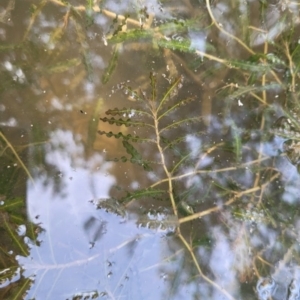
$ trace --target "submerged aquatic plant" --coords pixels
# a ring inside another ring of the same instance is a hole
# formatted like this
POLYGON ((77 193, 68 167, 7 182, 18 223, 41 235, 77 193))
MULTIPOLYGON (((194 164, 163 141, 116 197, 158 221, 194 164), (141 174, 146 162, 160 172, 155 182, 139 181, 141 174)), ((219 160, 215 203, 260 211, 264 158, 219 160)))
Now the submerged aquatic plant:
MULTIPOLYGON (((124 217, 126 208, 133 202, 142 199, 158 199, 164 203, 169 203, 171 208, 163 213, 159 209, 136 221, 143 226, 174 231, 188 252, 200 277, 231 299, 235 299, 202 271, 201 260, 197 250, 198 246, 203 246, 206 242, 196 234, 194 238, 186 237, 182 230, 183 224, 201 220, 202 217, 207 216, 215 212, 220 212, 226 207, 232 207, 232 215, 245 221, 249 218, 258 222, 273 223, 272 217, 268 216, 264 207, 257 207, 257 214, 239 209, 235 203, 244 199, 251 199, 257 193, 264 194, 264 190, 279 176, 278 172, 265 170, 269 173, 264 182, 251 187, 244 186, 236 181, 242 182, 249 168, 260 168, 259 165, 264 159, 242 163, 242 155, 246 148, 241 135, 236 128, 231 142, 222 142, 213 146, 205 145, 195 148, 189 145, 189 139, 204 140, 205 134, 202 117, 192 112, 197 103, 195 97, 180 98, 180 90, 185 84, 182 76, 172 81, 162 95, 159 94, 157 75, 150 73, 150 90, 149 94, 145 91, 136 92, 123 83, 121 87, 125 92, 125 94, 136 100, 131 107, 110 109, 106 112, 107 116, 99 118, 103 122, 108 123, 115 128, 121 128, 117 132, 101 130, 97 132, 107 137, 121 140, 124 148, 128 155, 112 159, 115 161, 131 163, 139 166, 145 171, 144 177, 151 173, 149 184, 139 189, 128 191, 117 199, 99 199, 98 206, 109 210, 124 217), (213 167, 212 153, 222 150, 232 152, 239 166, 227 166, 218 169, 213 167), (228 199, 219 205, 213 204, 209 197, 215 198, 219 194, 228 199), (127 127, 132 127, 130 133, 123 131, 127 127), (203 165, 206 159, 212 161, 203 165), (224 181, 226 177, 228 181, 224 181)), ((239 272, 243 273, 248 267, 249 261, 239 272)))
MULTIPOLYGON (((39 177, 58 178, 53 172, 44 170, 46 153, 46 131, 53 130, 50 120, 65 121, 64 127, 82 137, 87 126, 89 134, 84 146, 93 150, 98 124, 96 120, 105 103, 103 86, 110 89, 109 85, 120 72, 119 65, 127 51, 135 58, 136 52, 147 53, 149 49, 157 62, 155 69, 158 73, 169 73, 160 79, 160 75, 150 73, 150 90, 120 84, 130 101, 120 108, 109 109, 99 124, 107 123, 98 132, 101 136, 116 140, 123 149, 124 154, 112 159, 134 171, 132 177, 139 177, 138 185, 121 190, 124 194, 97 203, 99 207, 125 217, 132 203, 140 203, 142 213, 137 216, 137 225, 161 230, 174 236, 174 232, 193 267, 188 269, 189 278, 201 278, 232 300, 234 293, 218 281, 219 274, 206 265, 207 257, 214 260, 218 247, 212 248, 212 244, 219 245, 224 237, 227 242, 232 265, 228 269, 234 269, 241 286, 248 281, 252 284, 258 278, 280 272, 275 263, 283 257, 295 250, 297 237, 292 228, 299 218, 298 206, 287 204, 299 201, 297 181, 290 174, 299 163, 299 90, 298 85, 300 60, 297 28, 299 23, 297 3, 283 0, 275 5, 265 2, 225 1, 220 3, 229 9, 223 12, 218 3, 210 1, 186 2, 182 16, 180 9, 161 16, 144 3, 135 4, 130 16, 125 9, 118 13, 105 9, 106 2, 88 0, 84 4, 76 6, 61 0, 44 0, 30 6, 30 20, 20 43, 0 44, 0 51, 12 67, 3 69, 0 92, 27 88, 32 91, 22 103, 24 107, 35 101, 47 123, 42 125, 40 119, 31 131, 32 144, 31 163, 42 166, 37 173, 29 169, 5 134, 0 134, 3 155, 9 153, 31 179, 39 177), (78 97, 78 91, 86 89, 83 78, 88 79, 89 84, 102 82, 99 88, 101 95, 90 107, 83 107, 86 99, 91 99, 91 93, 86 97, 78 97), (277 26, 267 25, 274 6, 280 9, 277 26), (53 102, 60 99, 61 118, 52 118, 53 102), (265 228, 272 228, 277 245, 264 236, 265 228), (260 8, 259 23, 252 22, 250 16, 260 8), (160 204, 143 208, 144 198, 160 204), (86 109, 90 117, 88 125, 83 125, 86 109), (74 115, 69 123, 68 111, 72 105, 74 115), (96 16, 107 20, 96 23, 96 16), (160 87, 170 83, 163 92, 160 87), (207 250, 211 250, 207 256, 201 255, 207 250), (46 9, 51 5, 60 9, 46 9), (190 87, 183 92, 183 85, 190 87), (183 80, 183 72, 188 82, 183 80)), ((6 8, 0 17, 0 21, 5 22, 11 17, 15 4, 15 0, 9 0, 6 8)), ((11 234, 13 226, 7 226, 6 230, 14 241, 19 240, 15 233, 11 234)), ((106 226, 101 224, 93 237, 97 240, 106 226)), ((21 253, 27 255, 27 249, 21 244, 17 244, 21 253)), ((36 267, 46 273, 52 266, 36 267)), ((15 113, 25 113, 17 104, 15 113)), ((178 279, 173 279, 172 288, 176 289, 178 279)), ((135 78, 130 77, 130 81, 140 85, 135 78)), ((90 297, 84 293, 73 297, 90 297)), ((12 198, 12 205, 20 202, 12 198)), ((2 108, 4 117, 10 117, 2 108)), ((84 265, 90 258, 79 262, 84 265)), ((7 216, 0 211, 4 221, 7 216)), ((66 269, 75 262, 60 269, 66 269)), ((30 123, 34 118, 30 115, 30 123)))

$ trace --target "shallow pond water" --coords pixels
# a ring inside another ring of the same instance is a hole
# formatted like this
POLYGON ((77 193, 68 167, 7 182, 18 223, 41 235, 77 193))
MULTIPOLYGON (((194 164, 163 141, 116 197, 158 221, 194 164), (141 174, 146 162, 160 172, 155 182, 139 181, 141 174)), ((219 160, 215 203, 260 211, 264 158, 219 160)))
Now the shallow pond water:
POLYGON ((299 76, 300 54, 299 31, 299 4, 295 1, 91 1, 30 0, 26 1, 5 0, 0 3, 0 292, 0 299, 285 299, 300 299, 299 238, 300 167, 299 162, 299 76))

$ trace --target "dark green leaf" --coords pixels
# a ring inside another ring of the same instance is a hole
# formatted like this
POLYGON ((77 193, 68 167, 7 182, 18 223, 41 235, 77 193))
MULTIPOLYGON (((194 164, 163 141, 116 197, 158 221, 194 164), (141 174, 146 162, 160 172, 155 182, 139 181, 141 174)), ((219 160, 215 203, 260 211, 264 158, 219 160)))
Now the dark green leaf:
POLYGON ((152 94, 152 101, 155 101, 156 99, 156 84, 157 82, 155 74, 152 72, 150 72, 150 83, 152 94))
POLYGON ((154 128, 154 126, 150 124, 143 122, 133 121, 130 119, 125 120, 123 119, 108 118, 104 117, 99 119, 104 122, 108 122, 110 124, 114 124, 118 126, 125 125, 127 127, 131 126, 140 127, 145 127, 145 126, 149 127, 154 128))
POLYGON ((116 45, 113 50, 113 53, 108 65, 106 69, 105 67, 104 73, 102 77, 102 83, 105 84, 108 82, 112 75, 112 74, 116 68, 119 54, 119 47, 120 46, 116 45))
POLYGON ((120 31, 116 34, 111 37, 108 41, 112 43, 121 43, 127 41, 131 41, 148 38, 151 38, 153 34, 153 32, 139 29, 135 29, 131 30, 127 30, 126 32, 120 31))
POLYGON ((169 49, 174 50, 178 50, 182 52, 194 53, 195 51, 195 49, 191 47, 191 43, 190 40, 182 38, 182 39, 175 40, 177 39, 168 39, 162 38, 158 40, 157 39, 157 43, 160 47, 169 49))
POLYGON ((188 125, 190 123, 194 122, 198 122, 203 118, 201 117, 193 117, 185 119, 175 121, 169 125, 161 129, 160 132, 161 133, 166 130, 172 129, 182 125, 188 125))
POLYGON ((159 105, 157 109, 157 111, 159 111, 169 99, 173 98, 178 93, 178 89, 181 88, 183 80, 183 76, 180 76, 171 84, 167 90, 167 91, 162 98, 159 103, 159 105))
POLYGON ((257 92, 267 90, 275 90, 281 88, 281 87, 279 84, 275 83, 271 83, 263 86, 254 86, 256 85, 250 86, 244 86, 238 87, 238 89, 233 93, 226 98, 232 100, 245 94, 247 94, 253 92, 257 92))
POLYGON ((126 196, 122 198, 122 202, 128 202, 132 200, 134 200, 145 197, 154 197, 161 196, 167 192, 163 189, 159 190, 161 189, 146 188, 146 189, 137 190, 137 191, 130 193, 128 192, 126 196))
POLYGON ((122 143, 124 147, 125 148, 127 153, 131 155, 131 157, 130 161, 133 163, 139 164, 140 165, 147 171, 152 171, 152 169, 147 162, 144 161, 141 155, 131 144, 124 140, 123 141, 122 143))
POLYGON ((174 105, 167 109, 167 111, 166 111, 159 116, 158 119, 159 120, 163 117, 167 115, 172 112, 178 108, 187 104, 195 100, 195 97, 190 97, 185 99, 184 99, 178 102, 174 105))
POLYGON ((59 73, 65 72, 70 70, 70 69, 79 65, 80 65, 81 61, 79 58, 72 58, 74 59, 69 59, 65 61, 61 62, 58 63, 54 65, 47 68, 46 72, 50 74, 59 73))
POLYGON ((117 115, 121 116, 125 117, 124 116, 128 117, 135 116, 139 116, 146 115, 150 117, 152 117, 152 115, 145 111, 132 108, 126 108, 120 109, 116 108, 114 109, 110 109, 107 111, 106 112, 107 115, 117 116, 117 115))
POLYGON ((138 136, 134 136, 130 134, 126 135, 120 132, 116 134, 112 132, 108 132, 99 130, 98 133, 101 135, 105 135, 110 138, 111 137, 113 137, 117 139, 121 138, 127 141, 138 142, 156 142, 153 140, 145 138, 141 138, 138 136))

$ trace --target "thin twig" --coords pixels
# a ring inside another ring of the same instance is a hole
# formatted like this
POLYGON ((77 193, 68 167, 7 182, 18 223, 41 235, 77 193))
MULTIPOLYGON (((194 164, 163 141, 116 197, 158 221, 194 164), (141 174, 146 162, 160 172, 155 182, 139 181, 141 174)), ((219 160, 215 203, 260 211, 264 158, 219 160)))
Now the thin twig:
POLYGON ((204 274, 201 269, 197 259, 193 251, 193 250, 184 237, 180 234, 179 237, 182 242, 188 250, 197 269, 200 275, 203 279, 214 287, 227 297, 228 299, 235 300, 235 298, 230 295, 226 290, 222 288, 215 282, 208 277, 204 275, 204 274))
MULTIPOLYGON (((259 162, 264 161, 268 159, 270 159, 271 158, 267 156, 260 159, 250 161, 240 165, 233 167, 229 167, 213 170, 199 170, 190 172, 180 175, 171 177, 170 179, 173 180, 177 180, 191 176, 197 174, 212 174, 225 172, 230 171, 235 171, 242 168, 247 168, 247 167, 258 163, 259 162)), ((150 188, 152 188, 169 180, 168 178, 165 178, 151 185, 150 188)))
POLYGON ((20 164, 24 170, 27 175, 34 184, 34 180, 30 173, 28 169, 23 162, 18 154, 15 150, 11 143, 8 140, 1 131, 0 134, 0 136, 11 150, 15 156, 17 160, 20 164))
POLYGON ((259 190, 267 185, 271 182, 278 178, 280 174, 278 173, 274 175, 273 175, 268 182, 264 183, 260 188, 260 186, 256 186, 254 187, 241 192, 235 193, 235 195, 221 206, 214 207, 186 217, 179 219, 179 223, 181 224, 187 222, 200 218, 204 216, 220 210, 224 207, 222 206, 228 206, 243 196, 249 194, 253 193, 259 190))
POLYGON ((23 40, 24 41, 26 40, 31 29, 35 21, 35 20, 38 16, 40 12, 43 8, 47 2, 47 0, 43 0, 38 6, 33 13, 30 19, 29 26, 28 26, 24 35, 23 40))
POLYGON ((256 53, 243 42, 240 39, 226 31, 216 20, 212 12, 210 4, 210 0, 206 0, 206 6, 211 19, 212 19, 213 24, 224 34, 231 38, 232 39, 238 42, 238 44, 239 44, 251 54, 255 54, 256 53))
POLYGON ((289 63, 289 67, 292 80, 291 82, 290 89, 291 92, 295 92, 295 85, 296 80, 295 71, 294 73, 295 68, 294 63, 292 59, 287 41, 286 40, 284 44, 285 48, 285 53, 288 59, 289 63))

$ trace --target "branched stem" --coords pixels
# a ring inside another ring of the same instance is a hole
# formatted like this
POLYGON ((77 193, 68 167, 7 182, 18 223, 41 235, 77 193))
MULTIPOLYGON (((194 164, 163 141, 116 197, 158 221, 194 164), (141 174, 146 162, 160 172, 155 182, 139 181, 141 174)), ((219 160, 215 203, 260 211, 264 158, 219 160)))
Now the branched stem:
POLYGON ((225 295, 228 299, 235 300, 235 298, 230 295, 226 290, 222 288, 215 282, 208 277, 203 274, 205 273, 203 273, 196 257, 192 248, 188 242, 186 240, 180 233, 179 236, 180 239, 185 246, 189 252, 196 267, 198 271, 200 276, 207 282, 213 286, 215 288, 225 295))
MULTIPOLYGON (((197 170, 190 172, 185 173, 181 175, 171 177, 170 179, 173 180, 178 180, 184 178, 189 177, 196 174, 207 174, 211 173, 212 174, 226 172, 231 171, 235 171, 242 168, 246 168, 251 165, 254 165, 262 161, 264 161, 270 159, 270 157, 267 157, 267 156, 260 159, 254 160, 251 161, 240 165, 239 166, 229 167, 213 170, 197 170)), ((169 180, 168 178, 165 178, 161 180, 156 182, 150 186, 152 188, 169 180)))
MULTIPOLYGON (((166 163, 164 151, 160 143, 160 134, 161 130, 159 128, 159 120, 158 113, 162 106, 164 101, 169 95, 167 93, 163 99, 157 107, 151 102, 151 111, 153 115, 154 125, 156 138, 156 142, 158 150, 160 154, 161 161, 164 171, 166 175, 166 180, 168 183, 168 193, 172 207, 174 215, 178 218, 178 212, 174 197, 173 184, 173 179, 172 174, 168 169, 166 163)), ((215 282, 208 277, 204 275, 202 271, 198 261, 191 246, 183 236, 180 229, 180 223, 184 223, 184 221, 180 222, 181 220, 185 220, 185 218, 179 220, 179 225, 177 228, 177 234, 180 239, 190 254, 199 274, 204 280, 226 296, 229 300, 235 300, 226 290, 222 288, 215 282)), ((172 90, 170 89, 168 92, 170 92, 172 90)), ((174 169, 176 169, 176 165, 174 169)))
POLYGON ((278 178, 280 174, 278 173, 277 173, 271 177, 269 181, 265 183, 260 186, 256 186, 254 187, 241 192, 236 193, 233 197, 223 204, 223 206, 217 206, 195 214, 179 219, 179 223, 181 224, 187 222, 200 218, 211 213, 216 212, 220 210, 225 206, 229 206, 230 205, 238 199, 245 195, 250 194, 251 194, 265 188, 265 187, 278 178))
POLYGON ((168 185, 169 189, 168 191, 172 207, 173 211, 175 216, 178 216, 177 206, 176 205, 173 193, 173 184, 172 177, 167 167, 163 150, 160 144, 160 136, 159 131, 157 114, 158 112, 157 110, 153 110, 154 123, 156 138, 156 142, 159 153, 160 153, 161 161, 164 171, 168 180, 168 185))
MULTIPOLYGON (((239 44, 252 55, 256 54, 255 53, 251 48, 247 46, 244 42, 237 37, 231 34, 224 29, 216 20, 211 9, 210 2, 210 0, 206 0, 206 4, 208 12, 211 18, 214 25, 224 34, 234 40, 239 44)), ((272 70, 270 71, 275 80, 280 84, 282 84, 281 80, 278 77, 276 73, 272 70)), ((259 60, 262 62, 262 59, 259 60)))
POLYGON ((206 0, 206 3, 207 9, 211 19, 212 19, 213 23, 222 33, 226 35, 232 39, 236 41, 245 49, 251 54, 255 54, 256 53, 243 42, 240 39, 226 31, 216 20, 212 12, 210 4, 210 0, 206 0))

